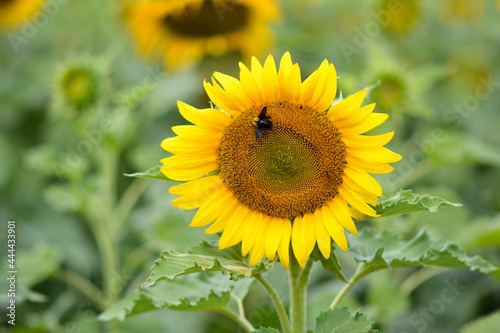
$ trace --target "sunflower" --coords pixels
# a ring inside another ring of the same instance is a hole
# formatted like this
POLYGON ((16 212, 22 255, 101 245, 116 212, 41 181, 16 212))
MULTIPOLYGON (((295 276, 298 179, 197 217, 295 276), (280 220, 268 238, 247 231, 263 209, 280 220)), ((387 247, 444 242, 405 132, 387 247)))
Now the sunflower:
POLYGON ((205 55, 220 56, 232 50, 240 50, 244 57, 249 57, 253 54, 259 54, 266 50, 271 44, 271 34, 268 28, 268 23, 277 17, 278 13, 274 0, 264 0, 260 1, 246 0, 152 0, 139 1, 135 0, 126 7, 126 20, 132 31, 137 42, 139 51, 147 56, 154 55, 164 57, 165 66, 169 68, 176 68, 183 65, 187 66, 198 61, 205 55))
POLYGON ((171 129, 179 136, 163 140, 162 147, 175 155, 162 160, 162 172, 171 179, 188 182, 170 188, 171 193, 180 197, 172 201, 173 206, 183 209, 198 209, 190 226, 206 226, 214 222, 205 232, 211 234, 223 231, 218 245, 222 249, 241 243, 243 255, 250 254, 250 264, 255 265, 266 255, 272 261, 277 253, 283 266, 288 269, 290 242, 294 254, 302 268, 316 244, 324 257, 329 259, 332 239, 343 250, 348 249, 344 229, 354 234, 358 234, 353 218, 360 219, 377 215, 373 208, 382 192, 381 186, 368 173, 388 173, 394 169, 387 163, 400 160, 400 156, 383 147, 393 136, 393 132, 375 136, 360 135, 385 122, 387 114, 372 113, 374 104, 361 107, 367 90, 354 94, 332 106, 337 88, 335 67, 326 60, 302 84, 299 64, 293 64, 288 51, 282 58, 277 72, 273 57, 269 56, 263 66, 253 57, 251 71, 240 62, 240 80, 217 72, 212 76, 212 83, 203 82, 210 99, 220 108, 197 109, 182 102, 178 103, 180 113, 193 125, 176 126, 171 129))
POLYGON ((0 28, 10 28, 22 22, 31 18, 41 7, 45 0, 0 0, 0 28))

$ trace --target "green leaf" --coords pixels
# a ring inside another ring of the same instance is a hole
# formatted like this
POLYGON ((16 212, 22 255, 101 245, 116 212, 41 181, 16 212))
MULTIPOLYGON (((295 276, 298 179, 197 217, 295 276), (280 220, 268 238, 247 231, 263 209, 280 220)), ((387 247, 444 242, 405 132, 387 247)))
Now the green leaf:
POLYGON ((324 269, 332 273, 340 280, 347 283, 348 281, 342 272, 342 268, 336 256, 335 252, 335 248, 333 245, 331 248, 330 258, 326 259, 319 250, 317 245, 311 255, 312 258, 316 261, 320 261, 324 269))
POLYGON ((114 304, 100 315, 99 319, 105 321, 115 319, 124 320, 127 316, 159 309, 171 309, 181 311, 189 311, 216 310, 225 308, 230 301, 233 291, 246 292, 251 284, 252 280, 233 281, 221 275, 198 274, 196 275, 188 275, 179 277, 174 280, 168 280, 146 289, 141 290, 114 304))
POLYGON ((124 174, 125 176, 130 177, 143 178, 152 179, 156 179, 168 181, 174 181, 174 180, 167 178, 161 171, 161 166, 156 166, 151 168, 144 172, 140 172, 131 174, 124 174))
POLYGON ((366 316, 358 312, 353 314, 348 312, 347 308, 336 308, 338 309, 322 312, 317 318, 314 333, 367 333, 378 332, 372 329, 374 322, 367 320, 366 316))
POLYGON ((174 251, 164 251, 160 256, 151 269, 151 274, 145 282, 142 287, 145 288, 165 279, 172 279, 183 275, 201 272, 220 271, 224 274, 229 274, 232 279, 236 280, 240 277, 249 277, 268 269, 273 265, 275 261, 268 261, 262 262, 254 266, 250 266, 242 255, 240 246, 234 246, 220 251, 217 246, 204 240, 200 244, 190 249, 189 254, 185 254, 174 251))
POLYGON ((459 333, 476 333, 493 332, 497 332, 500 325, 500 311, 498 311, 483 318, 478 319, 467 325, 459 333))
POLYGON ((461 207, 461 204, 450 202, 440 197, 428 195, 420 195, 412 192, 412 190, 402 190, 388 197, 382 197, 379 201, 377 206, 375 209, 377 213, 382 216, 387 216, 403 214, 421 211, 435 212, 442 207, 461 207))
POLYGON ((274 328, 262 328, 262 327, 254 331, 251 332, 253 333, 279 333, 279 330, 278 330, 274 328))
POLYGON ((426 231, 423 230, 410 240, 404 240, 387 230, 377 233, 372 228, 365 228, 360 232, 359 236, 348 235, 351 251, 358 262, 363 262, 367 263, 366 268, 377 270, 381 268, 392 267, 421 266, 433 266, 461 268, 486 273, 496 270, 496 267, 478 255, 471 257, 466 254, 465 250, 455 243, 444 239, 435 238, 426 231))

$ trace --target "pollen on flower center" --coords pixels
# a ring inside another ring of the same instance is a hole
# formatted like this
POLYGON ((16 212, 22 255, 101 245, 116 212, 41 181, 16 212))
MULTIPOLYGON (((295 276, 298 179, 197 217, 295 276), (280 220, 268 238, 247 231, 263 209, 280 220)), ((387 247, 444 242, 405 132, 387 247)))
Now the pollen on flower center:
POLYGON ((216 2, 208 0, 204 0, 203 3, 195 8, 191 7, 187 7, 185 11, 180 14, 176 13, 166 16, 163 20, 167 27, 182 35, 193 37, 205 37, 232 32, 246 26, 249 14, 247 7, 232 1, 224 2, 216 2))
POLYGON ((325 115, 310 107, 288 102, 273 102, 246 110, 227 127, 218 149, 218 159, 221 175, 227 187, 231 189, 237 199, 251 209, 273 216, 291 219, 302 214, 313 212, 334 196, 342 182, 343 170, 346 162, 345 155, 346 151, 339 132, 325 115), (273 124, 273 129, 264 130, 257 139, 253 119, 259 115, 264 106, 268 107, 266 115, 273 124))

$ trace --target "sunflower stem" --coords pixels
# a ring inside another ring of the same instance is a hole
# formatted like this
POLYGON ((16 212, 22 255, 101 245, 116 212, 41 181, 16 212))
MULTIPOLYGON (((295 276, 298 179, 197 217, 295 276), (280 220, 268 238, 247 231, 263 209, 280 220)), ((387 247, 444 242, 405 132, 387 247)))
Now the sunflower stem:
POLYGON ((331 305, 330 304, 330 309, 334 309, 337 308, 342 300, 354 286, 358 281, 367 275, 373 272, 387 267, 382 266, 366 268, 364 263, 359 264, 355 273, 349 282, 344 287, 335 298, 331 305))
POLYGON ((286 313, 286 311, 280 298, 276 291, 268 281, 264 277, 258 274, 253 277, 258 281, 259 281, 269 294, 277 310, 280 320, 283 329, 285 333, 293 333, 290 325, 289 319, 286 313))
POLYGON ((301 269, 299 264, 294 255, 292 255, 290 259, 289 278, 290 276, 290 289, 291 305, 290 310, 292 325, 292 333, 306 333, 306 290, 310 272, 313 262, 311 258, 308 259, 303 270, 301 269))
POLYGON ((255 331, 255 329, 251 323, 243 316, 241 316, 232 311, 229 310, 225 308, 218 310, 220 312, 226 315, 236 321, 241 327, 245 329, 245 331, 250 333, 251 332, 255 331))

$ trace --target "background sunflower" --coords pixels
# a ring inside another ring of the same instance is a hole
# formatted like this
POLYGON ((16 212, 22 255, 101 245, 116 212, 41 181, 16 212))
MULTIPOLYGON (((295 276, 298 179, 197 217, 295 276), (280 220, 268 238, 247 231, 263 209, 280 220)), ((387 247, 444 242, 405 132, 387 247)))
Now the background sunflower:
POLYGON ((153 56, 164 59, 164 63, 167 68, 172 69, 180 66, 185 67, 200 61, 205 56, 220 56, 232 51, 239 51, 247 60, 252 55, 259 55, 271 46, 272 37, 268 25, 278 17, 278 10, 273 0, 257 1, 241 0, 237 1, 223 0, 147 0, 141 1, 129 2, 125 9, 125 19, 132 32, 140 52, 147 56, 153 56))
POLYGON ((11 28, 21 23, 25 23, 29 21, 34 14, 41 8, 45 0, 2 0, 0 3, 0 28, 7 29, 11 28))

